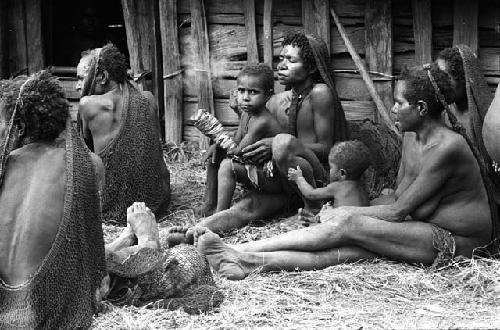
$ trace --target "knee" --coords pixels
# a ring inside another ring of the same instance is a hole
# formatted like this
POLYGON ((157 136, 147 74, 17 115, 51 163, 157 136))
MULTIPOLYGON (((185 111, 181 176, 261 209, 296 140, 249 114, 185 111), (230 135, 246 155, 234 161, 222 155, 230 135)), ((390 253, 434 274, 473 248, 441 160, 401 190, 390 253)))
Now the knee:
POLYGON ((296 139, 295 137, 289 134, 279 134, 274 137, 272 147, 273 158, 279 163, 285 161, 289 158, 292 151, 294 143, 296 139))
POLYGON ((221 163, 219 169, 218 174, 219 172, 219 176, 224 176, 224 177, 228 176, 232 176, 234 175, 233 171, 233 167, 232 162, 230 159, 224 159, 221 163))

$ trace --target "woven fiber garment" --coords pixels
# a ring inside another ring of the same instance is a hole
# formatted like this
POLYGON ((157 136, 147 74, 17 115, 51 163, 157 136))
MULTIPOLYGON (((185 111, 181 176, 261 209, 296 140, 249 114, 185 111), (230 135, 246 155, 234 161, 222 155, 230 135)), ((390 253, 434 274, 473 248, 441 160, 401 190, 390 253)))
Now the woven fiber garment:
POLYGON ((170 199, 170 189, 164 189, 163 185, 164 179, 162 175, 163 156, 156 123, 152 117, 148 99, 130 84, 123 84, 123 102, 122 125, 115 138, 98 154, 104 163, 105 169, 105 184, 102 195, 102 214, 104 223, 126 225, 126 209, 135 202, 144 202, 159 218, 170 199))
POLYGON ((0 281, 0 329, 24 328, 29 329, 65 329, 88 328, 92 321, 92 317, 96 310, 95 294, 105 273, 104 242, 99 209, 99 198, 94 167, 86 147, 68 122, 66 141, 66 188, 63 214, 59 229, 51 249, 36 272, 24 284, 12 286, 0 281))

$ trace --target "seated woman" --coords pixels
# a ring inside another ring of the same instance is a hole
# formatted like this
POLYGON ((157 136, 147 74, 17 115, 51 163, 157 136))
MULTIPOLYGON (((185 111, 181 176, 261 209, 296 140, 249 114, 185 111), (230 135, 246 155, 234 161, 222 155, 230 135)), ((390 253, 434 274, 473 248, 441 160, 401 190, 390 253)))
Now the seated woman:
POLYGON ((285 233, 271 238, 246 243, 231 247, 223 243, 219 237, 206 228, 197 226, 194 231, 194 240, 198 250, 206 256, 211 266, 228 279, 242 279, 255 270, 267 271, 300 269, 305 270, 320 269, 336 264, 374 258, 382 256, 411 263, 432 264, 437 267, 457 256, 471 257, 475 249, 489 243, 492 237, 492 222, 486 189, 482 181, 479 165, 463 137, 450 129, 442 119, 442 113, 453 100, 453 90, 448 75, 433 64, 427 68, 419 67, 404 71, 396 85, 394 93, 395 104, 392 110, 396 118, 396 126, 403 132, 413 132, 404 138, 402 157, 394 203, 389 204, 363 207, 344 206, 323 212, 318 225, 285 233))

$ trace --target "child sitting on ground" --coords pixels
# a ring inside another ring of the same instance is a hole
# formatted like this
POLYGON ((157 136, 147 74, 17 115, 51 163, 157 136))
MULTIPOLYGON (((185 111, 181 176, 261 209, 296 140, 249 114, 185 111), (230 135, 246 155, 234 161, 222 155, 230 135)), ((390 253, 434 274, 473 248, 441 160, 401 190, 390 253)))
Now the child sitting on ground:
POLYGON ((341 206, 369 206, 369 198, 362 181, 361 177, 364 172, 370 165, 370 155, 367 147, 361 142, 357 140, 351 140, 338 143, 331 148, 328 159, 330 170, 330 182, 326 187, 314 188, 305 180, 299 166, 297 169, 289 168, 288 173, 288 179, 295 182, 300 191, 306 199, 327 202, 317 216, 304 209, 299 209, 299 218, 306 226, 310 223, 319 222, 319 217, 324 210, 328 208, 335 208, 341 206))
POLYGON ((276 177, 264 177, 265 175, 262 164, 246 164, 245 160, 238 161, 240 154, 242 149, 264 138, 272 137, 285 131, 266 107, 267 102, 273 93, 274 80, 272 68, 263 64, 251 64, 244 67, 237 77, 237 102, 241 115, 237 131, 234 140, 238 146, 228 151, 227 155, 233 158, 224 159, 220 165, 218 172, 218 182, 217 205, 215 213, 229 208, 235 190, 236 182, 242 183, 246 186, 277 194, 276 187, 281 185, 271 183, 280 179, 276 177))

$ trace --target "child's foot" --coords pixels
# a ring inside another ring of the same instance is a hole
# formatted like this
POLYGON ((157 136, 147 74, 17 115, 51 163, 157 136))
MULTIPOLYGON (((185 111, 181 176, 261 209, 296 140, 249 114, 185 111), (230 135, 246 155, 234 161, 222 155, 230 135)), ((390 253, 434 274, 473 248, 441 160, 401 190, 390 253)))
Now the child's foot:
POLYGON ((319 223, 319 217, 307 209, 301 208, 298 211, 298 219, 302 224, 303 226, 307 227, 319 223))
POLYGON ((192 228, 188 227, 177 226, 169 229, 168 232, 166 239, 169 248, 181 244, 192 244, 194 243, 193 232, 192 228))
POLYGON ((159 248, 159 236, 158 227, 156 222, 155 217, 151 210, 142 202, 136 202, 127 209, 127 228, 129 225, 132 231, 138 239, 138 245, 143 246, 150 246, 154 248, 159 248))

